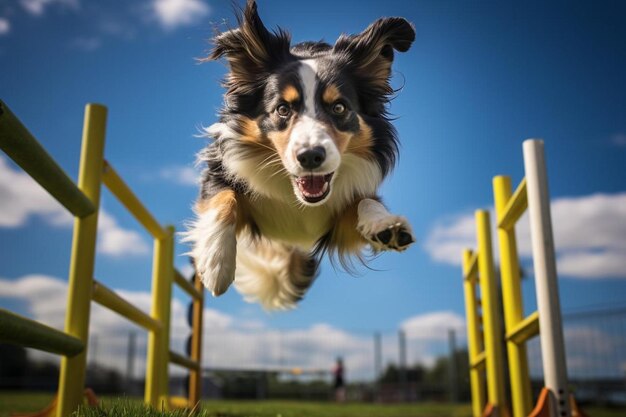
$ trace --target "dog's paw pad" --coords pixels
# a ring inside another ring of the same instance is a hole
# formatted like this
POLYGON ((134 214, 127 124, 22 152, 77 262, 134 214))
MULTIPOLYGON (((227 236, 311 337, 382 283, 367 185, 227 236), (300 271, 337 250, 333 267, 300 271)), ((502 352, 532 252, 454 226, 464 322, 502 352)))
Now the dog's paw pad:
POLYGON ((383 244, 388 244, 393 236, 393 232, 389 229, 385 229, 376 235, 376 239, 383 244))
POLYGON ((399 246, 403 247, 411 244, 415 241, 414 240, 413 236, 409 233, 403 230, 400 230, 398 234, 398 242, 399 246))
POLYGON ((390 215, 385 217, 377 219, 372 222, 366 222, 359 224, 358 228, 361 233, 370 244, 375 251, 392 250, 399 251, 403 251, 416 241, 411 231, 411 227, 403 217, 390 215))

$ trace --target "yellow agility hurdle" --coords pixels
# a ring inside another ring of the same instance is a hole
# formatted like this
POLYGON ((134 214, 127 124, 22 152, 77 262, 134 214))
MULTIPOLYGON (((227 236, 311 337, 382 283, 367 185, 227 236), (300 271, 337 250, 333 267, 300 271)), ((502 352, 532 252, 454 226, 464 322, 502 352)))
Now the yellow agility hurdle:
MULTIPOLYGON (((545 417, 574 417, 583 415, 578 409, 569 392, 560 306, 545 159, 542 140, 526 140, 523 145, 526 177, 521 181, 515 192, 511 193, 511 179, 505 176, 496 176, 493 181, 495 206, 500 255, 502 294, 511 391, 511 409, 514 417, 538 416, 545 417), (528 207, 529 213, 538 310, 527 317, 523 316, 519 263, 514 226, 528 207), (533 410, 526 346, 527 341, 540 333, 544 378, 544 387, 537 403, 533 410)), ((501 338, 499 328, 493 328, 487 320, 498 297, 492 290, 490 281, 481 275, 493 267, 490 246, 483 243, 490 240, 488 211, 477 211, 476 217, 479 248, 478 255, 466 249, 463 254, 465 297, 466 301, 471 375, 473 413, 474 417, 485 415, 510 415, 509 409, 504 403, 504 397, 489 396, 489 403, 485 408, 484 397, 484 377, 476 374, 480 347, 482 342, 480 324, 477 318, 477 306, 478 300, 474 286, 476 274, 480 275, 480 285, 485 321, 483 330, 486 352, 490 340, 496 340, 499 346, 501 338), (476 260, 483 260, 477 269, 476 260), (491 262, 485 269, 479 267, 491 262)), ((504 386, 503 380, 499 379, 503 372, 502 361, 492 355, 485 355, 486 370, 498 368, 495 379, 488 371, 487 386, 490 392, 504 386)))
POLYGON ((200 402, 201 380, 202 313, 204 302, 203 287, 196 276, 192 285, 173 266, 174 247, 173 226, 162 227, 153 217, 104 157, 104 150, 107 110, 103 105, 87 104, 85 113, 78 184, 77 187, 4 103, 0 100, 0 148, 66 208, 75 218, 69 276, 65 331, 60 331, 0 308, 0 341, 17 344, 62 355, 57 408, 50 411, 50 416, 67 417, 83 402, 89 326, 90 306, 92 300, 138 324, 149 332, 146 374, 145 402, 157 408, 169 408, 171 404, 192 408, 200 402), (101 184, 104 184, 154 238, 154 245, 151 313, 146 314, 93 278, 101 184), (173 283, 177 284, 190 295, 193 301, 191 357, 187 358, 170 350, 170 309, 173 283), (168 391, 168 362, 190 369, 189 399, 170 398, 168 391))
POLYGON ((499 298, 496 293, 497 289, 493 261, 489 214, 486 210, 477 210, 475 213, 478 251, 474 253, 470 250, 463 251, 464 287, 467 312, 468 346, 471 380, 472 406, 474 416, 482 416, 485 409, 490 409, 489 414, 497 413, 506 408, 503 367, 503 356, 501 344, 501 328, 499 298), (486 377, 487 383, 487 401, 485 404, 484 382, 486 377), (480 291, 480 300, 478 296, 478 287, 480 291))

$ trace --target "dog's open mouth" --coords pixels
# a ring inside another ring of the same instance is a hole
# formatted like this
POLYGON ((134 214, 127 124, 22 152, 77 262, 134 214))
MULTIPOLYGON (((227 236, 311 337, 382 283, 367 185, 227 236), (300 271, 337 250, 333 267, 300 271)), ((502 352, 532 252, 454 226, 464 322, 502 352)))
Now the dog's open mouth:
POLYGON ((330 173, 325 175, 310 175, 298 177, 295 178, 295 182, 303 199, 309 203, 316 203, 325 199, 330 194, 330 184, 334 173, 330 173))

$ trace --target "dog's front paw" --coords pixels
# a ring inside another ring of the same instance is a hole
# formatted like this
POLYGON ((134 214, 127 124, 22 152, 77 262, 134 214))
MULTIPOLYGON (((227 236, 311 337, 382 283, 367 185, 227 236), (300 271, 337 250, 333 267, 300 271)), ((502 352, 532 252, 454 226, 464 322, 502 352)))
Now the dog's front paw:
POLYGON ((388 250, 405 251, 415 240, 411 228, 407 220, 403 217, 389 214, 391 215, 358 223, 358 229, 364 238, 369 242, 373 249, 377 251, 388 250))
POLYGON ((358 209, 358 218, 357 229, 361 234, 370 244, 375 251, 389 250, 404 251, 411 244, 415 241, 411 228, 407 220, 403 217, 391 214, 386 209, 380 202, 373 199, 364 199, 359 202, 358 209))
POLYGON ((236 256, 236 234, 234 225, 225 225, 208 213, 201 216, 190 229, 183 241, 193 242, 193 248, 191 254, 194 260, 194 265, 205 287, 215 296, 223 295, 229 287, 235 278, 236 256))

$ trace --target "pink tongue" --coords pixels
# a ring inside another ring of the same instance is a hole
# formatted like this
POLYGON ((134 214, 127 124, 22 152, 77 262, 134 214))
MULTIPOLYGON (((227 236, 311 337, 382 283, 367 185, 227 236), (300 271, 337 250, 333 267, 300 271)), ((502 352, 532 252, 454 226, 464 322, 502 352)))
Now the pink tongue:
POLYGON ((325 180, 324 176, 309 176, 303 177, 298 178, 298 182, 300 186, 306 193, 311 194, 317 194, 321 192, 326 181, 325 180))

